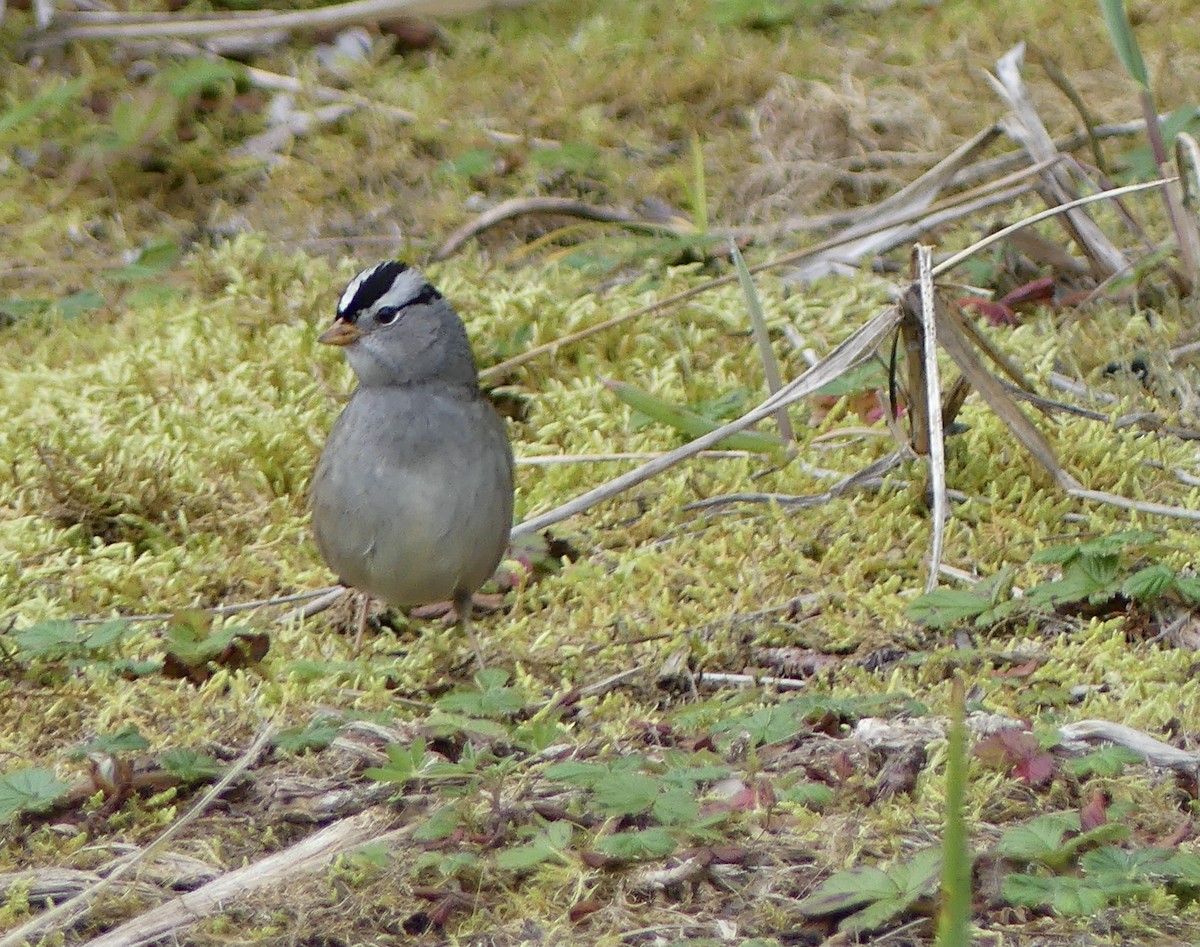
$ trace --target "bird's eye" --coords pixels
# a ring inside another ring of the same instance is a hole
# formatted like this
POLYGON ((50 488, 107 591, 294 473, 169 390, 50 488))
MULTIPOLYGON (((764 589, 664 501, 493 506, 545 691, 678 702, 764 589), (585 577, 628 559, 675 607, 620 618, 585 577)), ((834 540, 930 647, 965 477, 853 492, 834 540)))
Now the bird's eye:
POLYGON ((386 307, 379 310, 375 315, 375 319, 376 323, 382 326, 386 326, 395 322, 399 314, 399 308, 395 307, 386 307))

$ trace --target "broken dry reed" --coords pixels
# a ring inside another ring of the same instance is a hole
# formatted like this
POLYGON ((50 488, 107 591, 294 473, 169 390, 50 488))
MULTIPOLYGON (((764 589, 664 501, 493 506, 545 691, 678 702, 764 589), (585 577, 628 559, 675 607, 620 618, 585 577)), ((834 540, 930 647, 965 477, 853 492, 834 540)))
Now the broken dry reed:
POLYGON ((932 249, 925 245, 917 245, 916 256, 920 291, 920 321, 924 376, 926 387, 924 406, 927 413, 927 429, 929 434, 928 457, 933 496, 933 521, 928 574, 924 591, 930 592, 936 587, 944 546, 945 528, 949 513, 948 505, 940 375, 937 359, 937 331, 935 309, 935 290, 932 274, 932 249))

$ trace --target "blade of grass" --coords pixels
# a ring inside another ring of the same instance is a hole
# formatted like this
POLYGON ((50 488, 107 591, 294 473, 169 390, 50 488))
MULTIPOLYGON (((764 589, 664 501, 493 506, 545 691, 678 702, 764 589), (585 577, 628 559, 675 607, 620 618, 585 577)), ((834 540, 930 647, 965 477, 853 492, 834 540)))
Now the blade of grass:
POLYGON ((1112 43, 1119 59, 1130 76, 1144 89, 1148 90, 1150 86, 1147 69, 1138 44, 1127 15, 1123 0, 1100 0, 1100 5, 1112 43))
MULTIPOLYGON (((729 244, 731 257, 735 266, 746 303, 762 363, 769 394, 774 395, 781 389, 782 383, 778 363, 771 345, 761 301, 746 263, 735 242, 731 240, 729 244)), ((789 416, 785 408, 780 408, 775 418, 781 435, 785 443, 794 443, 795 437, 789 416)))
POLYGON ((967 778, 967 759, 964 685, 961 677, 956 677, 952 684, 946 768, 945 819, 943 834, 942 901, 938 920, 936 940, 937 947, 967 947, 970 943, 970 916, 972 897, 972 865, 964 810, 967 778))
MULTIPOLYGON (((631 384, 615 380, 603 379, 603 384, 623 402, 650 418, 684 433, 694 438, 717 430, 721 425, 711 419, 648 393, 631 384)), ((778 452, 783 445, 778 437, 758 432, 742 431, 730 435, 719 443, 726 449, 770 453, 778 452)))

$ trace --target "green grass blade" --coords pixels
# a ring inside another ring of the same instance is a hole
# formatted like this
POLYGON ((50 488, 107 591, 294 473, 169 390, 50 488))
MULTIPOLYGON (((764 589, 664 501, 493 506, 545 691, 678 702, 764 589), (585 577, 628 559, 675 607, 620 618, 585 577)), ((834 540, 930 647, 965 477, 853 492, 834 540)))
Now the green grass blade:
POLYGON ((1141 88, 1148 90, 1150 86, 1147 69, 1127 15, 1123 0, 1100 0, 1101 9, 1113 44, 1118 57, 1125 69, 1141 88))
MULTIPOLYGON (((625 382, 605 380, 604 384, 626 404, 656 421, 680 431, 693 439, 716 429, 722 425, 697 413, 666 401, 625 382)), ((741 430, 720 441, 721 448, 774 454, 784 446, 779 438, 765 433, 741 430)))

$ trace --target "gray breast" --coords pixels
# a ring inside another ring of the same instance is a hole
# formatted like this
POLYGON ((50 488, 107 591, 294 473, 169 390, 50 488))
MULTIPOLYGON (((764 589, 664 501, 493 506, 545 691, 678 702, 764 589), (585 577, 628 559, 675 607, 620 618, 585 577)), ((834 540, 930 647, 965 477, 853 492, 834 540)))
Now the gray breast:
POLYGON ((421 386, 358 389, 332 430, 312 481, 311 496, 314 535, 324 558, 343 582, 394 605, 406 606, 444 600, 474 591, 493 574, 507 546, 513 503, 512 457, 504 425, 487 402, 467 389, 434 390, 421 386))

